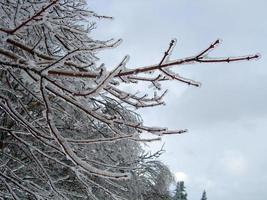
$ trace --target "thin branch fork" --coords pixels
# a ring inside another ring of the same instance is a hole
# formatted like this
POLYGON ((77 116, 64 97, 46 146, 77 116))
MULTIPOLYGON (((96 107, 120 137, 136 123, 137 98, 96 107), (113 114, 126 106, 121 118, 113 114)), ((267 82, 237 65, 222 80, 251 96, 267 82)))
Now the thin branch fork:
POLYGON ((10 38, 9 37, 6 41, 6 42, 19 48, 33 55, 36 55, 41 58, 45 60, 54 60, 54 58, 43 53, 39 52, 35 50, 33 49, 35 48, 31 48, 27 46, 22 43, 10 38))
MULTIPOLYGON (((175 80, 185 83, 189 85, 192 85, 198 87, 200 86, 200 84, 188 79, 183 78, 179 76, 177 75, 179 74, 172 74, 170 73, 166 70, 162 68, 161 67, 161 66, 165 61, 170 54, 174 47, 176 43, 176 40, 172 40, 167 51, 165 53, 162 59, 159 64, 159 70, 168 77, 174 80, 175 80)), ((203 54, 208 51, 209 48, 208 49, 203 51, 200 55, 203 53, 203 54)), ((213 44, 209 47, 211 48, 213 48, 214 45, 213 44)))
POLYGON ((48 9, 59 1, 60 0, 55 0, 51 1, 51 3, 41 9, 41 10, 34 14, 34 15, 23 22, 15 28, 11 30, 6 30, 1 28, 0 31, 4 32, 8 34, 13 34, 26 25, 31 21, 35 19, 37 17, 42 15, 42 13, 43 13, 48 9))
POLYGON ((63 153, 71 159, 71 161, 80 167, 87 172, 91 174, 97 175, 109 178, 118 179, 122 178, 123 179, 128 178, 130 174, 126 173, 116 173, 110 172, 96 168, 88 163, 84 161, 75 154, 73 150, 69 145, 69 144, 66 139, 62 136, 56 127, 54 123, 53 115, 50 104, 49 100, 46 94, 46 89, 44 85, 43 84, 43 79, 41 79, 40 84, 41 93, 45 104, 46 110, 45 109, 46 114, 46 118, 51 134, 53 135, 55 139, 62 148, 63 149, 63 153))
MULTIPOLYGON (((50 63, 54 64, 53 61, 57 63, 58 59, 62 59, 58 56, 53 56, 42 53, 35 49, 35 46, 31 47, 30 47, 23 43, 17 40, 11 38, 7 38, 6 42, 19 48, 27 52, 40 58, 49 62, 50 63)), ((119 44, 120 43, 120 39, 109 44, 102 45, 90 48, 79 49, 75 49, 68 51, 70 52, 65 55, 69 55, 78 51, 80 52, 83 51, 95 51, 106 48, 112 48, 119 44)), ((64 61, 64 64, 68 66, 72 66, 78 68, 78 65, 73 62, 68 61, 64 61)), ((12 56, 11 54, 6 52, 1 52, 5 50, 1 49, 0 48, 0 53, 6 56, 12 58, 10 59, 15 59, 15 57, 10 57, 12 56)), ((98 74, 95 74, 95 76, 98 76, 98 74)), ((0 30, 1 32, 1 27, 0 30)))
MULTIPOLYGON (((142 67, 138 67, 135 69, 125 71, 121 71, 114 76, 119 78, 126 77, 131 80, 151 81, 153 82, 152 78, 142 77, 135 76, 140 73, 147 73, 152 72, 156 70, 159 70, 168 77, 162 77, 164 78, 157 77, 155 81, 163 81, 172 79, 180 81, 190 85, 197 86, 197 88, 200 84, 191 80, 169 73, 166 69, 172 66, 185 64, 202 63, 218 63, 227 62, 227 63, 240 61, 245 60, 250 60, 257 59, 261 56, 258 54, 238 57, 216 58, 205 58, 209 52, 213 50, 217 47, 221 40, 217 40, 208 47, 195 56, 189 57, 182 59, 173 60, 169 62, 164 62, 167 56, 169 55, 175 44, 175 40, 172 40, 167 51, 165 52, 164 56, 159 64, 142 67)), ((98 73, 90 72, 73 71, 59 70, 55 70, 49 69, 51 65, 46 69, 48 75, 59 76, 63 76, 79 78, 96 78, 100 75, 98 73)), ((50 60, 54 60, 54 58, 50 57, 34 51, 30 48, 17 41, 15 41, 8 39, 10 43, 32 54, 35 54, 41 58, 50 60)), ((0 49, 0 53, 12 59, 18 59, 15 54, 0 49)), ((75 63, 70 63, 68 60, 63 63, 66 65, 72 65, 75 63)))
MULTIPOLYGON (((123 71, 117 74, 115 77, 119 77, 135 75, 142 73, 146 73, 155 71, 156 70, 161 70, 172 66, 185 64, 190 63, 222 63, 226 62, 227 63, 240 61, 249 60, 247 61, 252 60, 260 58, 259 54, 244 56, 237 57, 217 58, 204 58, 206 55, 218 45, 220 41, 218 40, 217 40, 207 48, 200 53, 195 56, 182 59, 173 60, 169 62, 164 63, 163 61, 164 61, 168 53, 168 52, 174 44, 174 42, 172 41, 168 50, 165 54, 162 60, 159 64, 141 67, 137 67, 136 69, 126 70, 128 71, 123 71)), ((52 70, 48 71, 48 75, 63 76, 81 78, 96 78, 98 75, 94 73, 82 72, 74 71, 52 70)))

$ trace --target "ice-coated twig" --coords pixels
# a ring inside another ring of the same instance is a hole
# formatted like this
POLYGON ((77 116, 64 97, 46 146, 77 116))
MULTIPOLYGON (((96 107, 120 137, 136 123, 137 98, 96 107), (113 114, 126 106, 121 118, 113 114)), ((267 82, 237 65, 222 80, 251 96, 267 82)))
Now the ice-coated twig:
POLYGON ((56 127, 56 126, 54 122, 53 115, 49 101, 47 97, 46 91, 44 86, 43 85, 43 79, 41 79, 40 83, 40 87, 45 105, 46 109, 46 119, 50 129, 51 134, 53 135, 58 143, 62 148, 64 154, 70 158, 72 162, 79 166, 88 172, 96 175, 105 177, 109 178, 120 179, 125 179, 129 178, 129 174, 125 173, 114 173, 102 170, 99 169, 92 166, 88 163, 82 160, 75 154, 65 138, 63 137, 56 127))
MULTIPOLYGON (((168 68, 172 66, 177 66, 189 63, 191 64, 198 63, 204 63, 202 62, 210 63, 227 62, 227 63, 240 61, 247 60, 254 60, 259 58, 261 56, 258 54, 246 56, 234 57, 219 58, 219 59, 215 58, 211 58, 205 59, 203 56, 211 50, 215 48, 219 40, 216 40, 211 46, 195 56, 183 58, 184 59, 178 59, 163 63, 159 65, 159 64, 142 67, 137 67, 134 69, 129 70, 125 71, 119 73, 116 77, 120 77, 132 75, 136 75, 142 73, 151 72, 160 69, 168 68)), ((56 70, 47 72, 52 75, 63 76, 68 77, 80 77, 91 78, 95 78, 95 75, 90 73, 82 72, 81 73, 77 72, 64 71, 56 70)))
POLYGON ((60 1, 58 0, 52 0, 48 5, 44 7, 40 10, 37 12, 32 16, 25 21, 23 22, 15 28, 11 30, 6 30, 2 28, 1 27, 0 31, 2 31, 9 34, 13 34, 23 27, 27 25, 29 22, 33 21, 36 17, 40 16, 45 12, 51 7, 57 3, 58 2, 60 1))
POLYGON ((41 198, 42 200, 41 196, 40 196, 35 192, 32 191, 23 185, 21 184, 12 177, 7 175, 3 173, 0 173, 0 177, 5 179, 6 180, 11 182, 15 185, 22 189, 24 191, 30 194, 37 200, 38 200, 41 198))
POLYGON ((11 186, 6 182, 4 178, 1 177, 0 179, 3 181, 6 186, 8 190, 12 196, 14 200, 19 200, 19 198, 13 190, 11 186))

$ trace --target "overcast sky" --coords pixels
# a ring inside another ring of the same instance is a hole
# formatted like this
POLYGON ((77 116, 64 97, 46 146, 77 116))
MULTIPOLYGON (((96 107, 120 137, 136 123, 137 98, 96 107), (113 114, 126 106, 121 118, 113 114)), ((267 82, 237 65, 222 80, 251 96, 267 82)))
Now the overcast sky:
MULTIPOLYGON (((222 45, 210 55, 217 57, 222 56, 234 56, 261 53, 262 58, 257 61, 229 64, 187 65, 180 67, 178 71, 181 75, 202 82, 202 88, 188 87, 176 82, 165 84, 164 87, 170 89, 166 99, 166 106, 138 111, 140 112, 146 124, 172 128, 189 128, 189 133, 179 136, 169 136, 164 138, 166 152, 161 158, 179 178, 184 178, 190 200, 199 200, 203 189, 207 189, 208 200, 267 200, 267 160, 266 156, 267 148, 267 70, 266 51, 267 23, 266 0, 243 1, 239 0, 134 0, 89 0, 89 6, 100 14, 114 16, 115 20, 99 21, 93 36, 98 39, 122 38, 124 42, 119 48, 107 51, 99 55, 108 66, 116 65, 128 53, 131 58, 128 67, 132 67, 158 63, 172 38, 177 38, 178 43, 172 56, 173 59, 193 55, 207 47, 219 37, 223 40, 222 45)), ((162 145, 158 143, 153 145, 153 149, 162 145)))

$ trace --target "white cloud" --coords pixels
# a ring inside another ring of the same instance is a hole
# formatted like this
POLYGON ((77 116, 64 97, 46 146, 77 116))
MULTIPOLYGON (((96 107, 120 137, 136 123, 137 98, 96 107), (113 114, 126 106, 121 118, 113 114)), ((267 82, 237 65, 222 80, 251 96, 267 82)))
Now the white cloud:
POLYGON ((184 182, 188 180, 188 175, 186 173, 182 172, 176 172, 175 175, 176 181, 184 181, 184 182))

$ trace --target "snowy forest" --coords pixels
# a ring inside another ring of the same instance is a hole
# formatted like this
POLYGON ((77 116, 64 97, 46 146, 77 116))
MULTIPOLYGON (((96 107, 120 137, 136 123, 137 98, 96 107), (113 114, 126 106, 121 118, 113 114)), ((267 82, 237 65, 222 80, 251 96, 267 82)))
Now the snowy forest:
MULTIPOLYGON (((70 199, 111 200, 187 200, 187 193, 183 182, 176 182, 173 173, 159 158, 164 151, 160 149, 154 153, 144 148, 144 144, 159 141, 163 136, 174 135, 186 134, 187 129, 170 130, 164 127, 146 125, 137 110, 151 107, 156 108, 165 104, 164 97, 168 91, 160 83, 171 81, 199 88, 200 83, 187 77, 183 77, 172 69, 186 64, 211 63, 229 63, 259 59, 259 54, 236 57, 210 57, 209 53, 218 47, 222 41, 216 40, 195 54, 184 58, 177 58, 171 55, 176 43, 176 39, 171 40, 160 58, 149 65, 136 67, 127 65, 129 58, 128 54, 115 66, 106 66, 97 56, 98 52, 117 47, 121 43, 121 39, 111 39, 104 41, 90 37, 98 20, 109 20, 113 16, 106 16, 92 11, 86 0, 0 0, 0 199, 72 200, 70 199), (136 84, 147 86, 146 93, 134 91, 136 84), (169 189, 175 184, 175 190, 169 189), (133 90, 128 91, 129 85, 133 90)), ((203 187, 203 194, 198 195, 200 200, 208 200, 203 187)))

